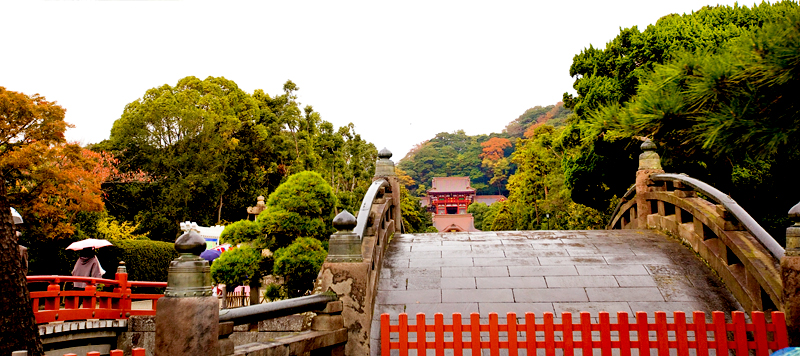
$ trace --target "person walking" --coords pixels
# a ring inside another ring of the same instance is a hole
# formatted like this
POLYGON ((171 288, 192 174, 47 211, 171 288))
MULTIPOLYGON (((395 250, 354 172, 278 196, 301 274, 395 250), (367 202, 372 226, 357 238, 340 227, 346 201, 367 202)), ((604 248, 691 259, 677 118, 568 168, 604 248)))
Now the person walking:
MULTIPOLYGON (((94 248, 88 247, 80 250, 80 256, 72 271, 72 276, 85 277, 101 278, 105 273, 100 264, 96 256, 94 248)), ((73 282, 73 289, 77 290, 81 290, 85 289, 86 283, 84 282, 73 282)))

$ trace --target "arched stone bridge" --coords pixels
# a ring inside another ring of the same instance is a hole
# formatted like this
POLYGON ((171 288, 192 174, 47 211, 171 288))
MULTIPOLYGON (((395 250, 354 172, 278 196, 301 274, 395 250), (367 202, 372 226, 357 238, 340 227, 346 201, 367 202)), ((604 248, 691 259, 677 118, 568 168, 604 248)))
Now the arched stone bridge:
MULTIPOLYGON (((363 200, 357 219, 339 217, 333 222, 339 231, 330 238, 330 253, 317 280, 317 290, 333 290, 344 303, 343 315, 348 333, 346 355, 378 354, 380 313, 413 315, 421 312, 432 318, 434 313, 480 313, 483 319, 491 312, 535 313, 568 311, 611 312, 695 311, 784 310, 794 346, 800 344, 800 223, 787 230, 787 252, 732 199, 704 183, 684 175, 664 174, 652 142, 643 143, 635 185, 625 194, 612 217, 607 230, 583 231, 524 231, 418 234, 403 234, 399 197, 399 187, 390 153, 384 149, 380 153, 373 185, 363 200)), ((800 218, 799 204, 790 211, 791 218, 800 218)))
MULTIPOLYGON (((159 299, 155 319, 134 319, 129 325, 141 324, 142 330, 127 328, 133 340, 141 335, 150 355, 195 355, 209 350, 218 355, 284 355, 295 354, 378 355, 381 312, 397 321, 399 313, 432 315, 477 312, 483 320, 493 311, 501 315, 514 311, 519 319, 526 313, 590 312, 581 318, 598 318, 600 312, 662 312, 724 311, 730 319, 731 311, 784 311, 791 346, 800 346, 800 203, 788 212, 797 223, 787 230, 786 249, 779 245, 737 203, 707 184, 683 175, 665 174, 651 142, 644 142, 634 186, 623 196, 606 230, 582 231, 516 231, 457 233, 407 234, 403 232, 398 181, 387 149, 380 152, 375 177, 355 217, 343 212, 332 221, 338 231, 329 238, 329 254, 316 280, 316 291, 328 293, 219 312, 216 298, 185 296, 192 290, 210 294, 208 268, 198 256, 205 242, 197 233, 188 232, 175 242, 184 253, 170 265, 171 273, 192 274, 192 278, 171 277, 166 287, 185 290, 184 297, 170 296, 159 299), (279 317, 305 311, 315 311, 310 327, 284 337, 252 342, 265 335, 255 332, 279 317), (186 264, 196 267, 187 272, 186 264)), ((88 295, 118 300, 99 307, 122 316, 134 296, 122 286, 118 292, 88 295)), ((75 313, 75 298, 64 312, 58 302, 62 296, 56 281, 51 292, 48 287, 46 313, 75 313)), ((741 336, 737 342, 745 347, 750 343, 741 336)), ((128 279, 122 270, 119 279, 128 279)))

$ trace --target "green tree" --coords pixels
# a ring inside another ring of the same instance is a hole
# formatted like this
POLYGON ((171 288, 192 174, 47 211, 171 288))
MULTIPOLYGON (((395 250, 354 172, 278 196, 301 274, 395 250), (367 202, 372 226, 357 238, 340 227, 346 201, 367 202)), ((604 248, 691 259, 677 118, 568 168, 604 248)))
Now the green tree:
POLYGON ((786 16, 728 42, 716 51, 678 53, 674 61, 656 67, 642 78, 637 97, 625 103, 605 106, 588 119, 586 126, 589 135, 605 135, 625 138, 643 136, 650 137, 660 144, 665 167, 674 171, 686 172, 728 192, 775 236, 782 238, 787 223, 785 211, 800 200, 800 196, 780 188, 793 184, 790 169, 800 163, 800 113, 796 105, 796 93, 800 87, 797 75, 800 52, 800 7, 786 16))
MULTIPOLYGON (((752 7, 726 6, 706 7, 691 14, 665 16, 643 31, 633 28, 622 29, 617 37, 608 43, 604 49, 589 47, 574 57, 569 74, 576 78, 574 85, 577 95, 564 94, 564 105, 575 112, 567 129, 573 137, 569 142, 570 152, 564 159, 564 166, 566 182, 574 201, 601 210, 605 209, 611 198, 626 189, 629 181, 628 172, 635 168, 636 157, 639 153, 637 141, 623 135, 599 134, 586 128, 584 123, 592 117, 621 105, 638 96, 639 85, 644 77, 658 65, 670 62, 685 52, 712 53, 719 51, 727 42, 750 32, 773 20, 783 18, 798 8, 797 2, 784 1, 773 4, 765 3, 752 7)), ((705 179, 710 171, 719 176, 730 175, 731 166, 725 162, 694 159, 684 159, 684 166, 693 166, 692 171, 702 173, 698 178, 705 179)))
POLYGON ((275 253, 275 260, 273 270, 274 274, 284 277, 285 281, 284 286, 290 298, 298 297, 313 289, 314 282, 325 259, 327 254, 321 242, 317 239, 305 237, 299 237, 292 244, 286 247, 278 249, 275 253))
POLYGON ((469 205, 467 212, 472 214, 475 228, 482 231, 490 230, 491 225, 485 226, 485 217, 489 209, 488 205, 481 203, 473 203, 469 205))
POLYGON ((500 209, 497 213, 492 224, 492 231, 498 231, 515 230, 515 224, 513 216, 510 208, 508 204, 500 203, 500 209))
POLYGON ((263 230, 273 239, 278 247, 289 245, 297 237, 312 237, 325 241, 333 231, 332 222, 336 200, 331 188, 323 178, 316 172, 304 171, 291 176, 270 195, 267 201, 267 209, 258 216, 257 221, 263 226, 263 230))
POLYGON ((177 235, 178 222, 190 219, 204 225, 212 225, 220 220, 225 197, 230 187, 228 176, 236 160, 235 150, 239 143, 237 136, 245 123, 254 124, 259 116, 258 103, 229 79, 210 77, 203 81, 193 77, 185 77, 174 86, 165 85, 148 90, 143 97, 127 105, 121 117, 114 124, 108 141, 98 145, 98 149, 111 149, 119 158, 122 172, 141 170, 157 178, 143 190, 135 186, 115 192, 117 201, 124 200, 141 202, 127 211, 120 211, 112 204, 112 214, 122 215, 125 220, 139 222, 145 231, 153 231, 152 237, 170 239, 177 235))

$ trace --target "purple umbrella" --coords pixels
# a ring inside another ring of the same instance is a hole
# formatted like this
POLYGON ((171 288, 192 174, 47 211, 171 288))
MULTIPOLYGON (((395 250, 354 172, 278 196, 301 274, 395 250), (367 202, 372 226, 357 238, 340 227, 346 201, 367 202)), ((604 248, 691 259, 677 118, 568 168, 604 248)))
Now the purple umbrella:
POLYGON ((200 257, 206 260, 210 263, 221 255, 222 252, 217 250, 210 249, 205 251, 200 254, 200 257))

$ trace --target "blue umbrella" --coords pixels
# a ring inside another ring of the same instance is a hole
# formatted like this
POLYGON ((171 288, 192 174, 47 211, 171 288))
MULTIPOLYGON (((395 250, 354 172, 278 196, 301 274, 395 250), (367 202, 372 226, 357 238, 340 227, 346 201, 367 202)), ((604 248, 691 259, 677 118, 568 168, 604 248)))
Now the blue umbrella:
POLYGON ((206 260, 210 263, 211 262, 220 256, 222 252, 217 250, 210 249, 205 251, 200 254, 200 257, 206 260))

